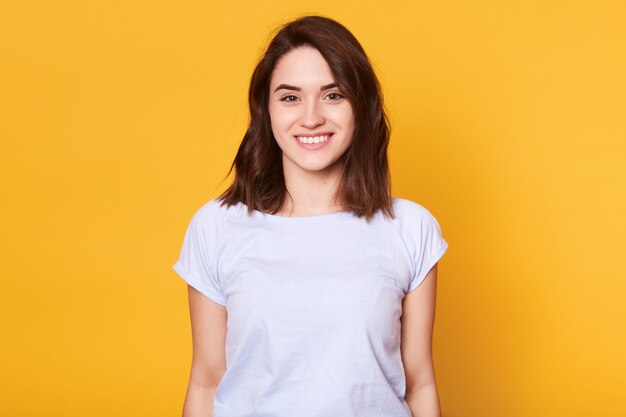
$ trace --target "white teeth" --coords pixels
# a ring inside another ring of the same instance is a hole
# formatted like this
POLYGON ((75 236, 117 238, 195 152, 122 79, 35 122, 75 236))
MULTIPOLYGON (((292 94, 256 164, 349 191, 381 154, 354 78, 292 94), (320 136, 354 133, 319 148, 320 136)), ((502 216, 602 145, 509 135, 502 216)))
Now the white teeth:
POLYGON ((329 135, 323 135, 325 136, 307 137, 297 137, 298 140, 302 143, 306 143, 310 144, 311 143, 318 143, 327 141, 329 137, 329 135))

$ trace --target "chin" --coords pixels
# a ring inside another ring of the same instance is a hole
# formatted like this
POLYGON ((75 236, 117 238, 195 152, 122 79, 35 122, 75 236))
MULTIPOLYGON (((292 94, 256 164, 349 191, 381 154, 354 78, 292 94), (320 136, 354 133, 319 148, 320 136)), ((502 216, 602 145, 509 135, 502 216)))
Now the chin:
POLYGON ((337 167, 341 160, 341 158, 334 160, 326 155, 326 159, 323 155, 317 155, 317 158, 310 154, 308 158, 289 158, 287 155, 283 154, 283 165, 289 164, 291 170, 308 172, 310 173, 327 171, 329 172, 337 167))
POLYGON ((338 161, 331 163, 310 164, 306 164, 300 165, 301 168, 307 171, 313 172, 317 172, 328 171, 335 169, 338 165, 338 161))

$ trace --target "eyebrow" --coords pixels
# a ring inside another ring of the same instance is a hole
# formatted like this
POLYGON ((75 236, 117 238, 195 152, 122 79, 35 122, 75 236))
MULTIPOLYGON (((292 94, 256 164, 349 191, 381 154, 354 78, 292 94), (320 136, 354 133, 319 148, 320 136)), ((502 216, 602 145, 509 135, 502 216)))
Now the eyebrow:
MULTIPOLYGON (((285 84, 281 84, 273 91, 276 92, 281 89, 296 91, 300 91, 303 90, 299 87, 289 85, 285 84)), ((338 87, 338 83, 333 83, 325 85, 324 85, 320 87, 320 91, 324 91, 333 88, 338 87)))

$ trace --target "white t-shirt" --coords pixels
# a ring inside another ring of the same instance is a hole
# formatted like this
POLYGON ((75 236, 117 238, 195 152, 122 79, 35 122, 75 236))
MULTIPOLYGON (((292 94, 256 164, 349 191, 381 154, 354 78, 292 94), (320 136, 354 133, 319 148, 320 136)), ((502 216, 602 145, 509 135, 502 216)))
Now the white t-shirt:
POLYGON ((246 205, 240 203, 227 209, 215 198, 199 208, 192 218, 185 235, 180 256, 172 268, 189 284, 210 299, 226 307, 228 319, 225 351, 227 369, 217 389, 214 404, 214 417, 408 417, 412 415, 405 401, 405 377, 400 350, 402 300, 406 292, 416 289, 448 248, 437 221, 427 209, 415 202, 393 197, 396 219, 389 220, 379 211, 370 224, 348 212, 304 217, 286 217, 255 212, 248 217, 246 205))

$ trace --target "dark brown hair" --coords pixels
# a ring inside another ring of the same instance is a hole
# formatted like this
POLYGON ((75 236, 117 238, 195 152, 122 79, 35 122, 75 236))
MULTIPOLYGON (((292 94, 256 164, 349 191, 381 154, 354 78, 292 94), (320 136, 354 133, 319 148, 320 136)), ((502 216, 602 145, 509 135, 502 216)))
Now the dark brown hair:
POLYGON ((279 28, 257 65, 251 79, 248 97, 250 114, 250 122, 228 174, 235 168, 235 177, 231 186, 218 197, 227 207, 241 202, 247 206, 249 215, 255 210, 275 215, 282 207, 287 191, 284 180, 281 151, 274 138, 268 109, 270 80, 276 64, 283 55, 300 46, 310 46, 316 48, 328 63, 335 81, 352 106, 355 123, 352 142, 343 156, 343 169, 337 191, 336 197, 345 210, 370 220, 379 209, 387 216, 393 218, 390 175, 387 154, 390 132, 389 122, 384 110, 380 85, 368 58, 359 42, 347 28, 332 19, 320 16, 305 16, 290 22, 279 28))

